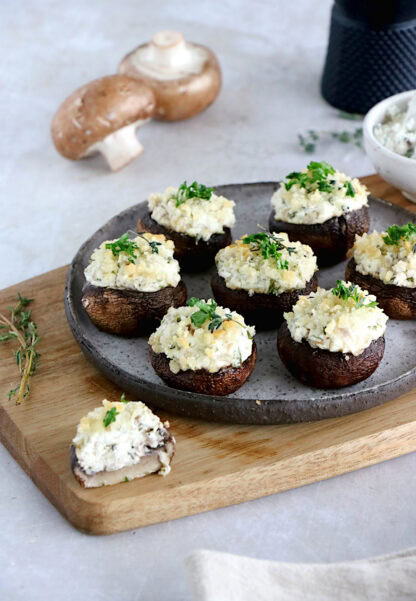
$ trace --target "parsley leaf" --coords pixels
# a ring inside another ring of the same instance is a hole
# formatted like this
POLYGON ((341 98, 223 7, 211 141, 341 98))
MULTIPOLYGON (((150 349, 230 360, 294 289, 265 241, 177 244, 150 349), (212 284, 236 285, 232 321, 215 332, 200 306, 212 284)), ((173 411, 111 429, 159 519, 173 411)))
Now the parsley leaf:
POLYGON ((286 249, 290 255, 296 250, 295 247, 286 247, 283 243, 283 239, 273 233, 263 232, 252 234, 253 235, 244 236, 242 240, 244 244, 250 244, 250 249, 254 252, 261 252, 264 259, 273 259, 278 269, 288 270, 288 262, 282 259, 282 250, 286 249))
MULTIPOLYGON (((295 185, 305 189, 309 192, 316 190, 323 192, 331 193, 334 189, 335 180, 329 177, 336 173, 335 169, 330 165, 324 161, 319 162, 311 161, 307 166, 306 172, 292 172, 287 175, 285 185, 286 190, 290 190, 295 185)), ((350 181, 347 181, 344 185, 346 188, 346 196, 355 196, 355 191, 350 181)))
POLYGON ((111 242, 106 243, 105 248, 110 249, 115 257, 119 256, 121 252, 126 253, 129 262, 134 264, 134 261, 137 257, 134 251, 139 249, 138 245, 134 241, 129 238, 129 234, 125 232, 117 241, 111 242))
POLYGON ((182 185, 179 186, 176 198, 176 205, 177 207, 184 203, 187 199, 194 198, 206 200, 210 200, 213 192, 213 188, 207 187, 205 185, 199 184, 195 181, 188 186, 185 180, 182 185))
POLYGON ((362 307, 373 308, 378 306, 377 301, 373 301, 365 304, 366 297, 360 293, 357 286, 353 284, 351 284, 348 286, 340 280, 336 280, 336 287, 332 288, 332 294, 342 299, 346 303, 351 298, 355 303, 355 308, 358 309, 362 307))
MULTIPOLYGON (((416 235, 416 225, 410 222, 406 225, 402 226, 395 225, 391 226, 387 229, 387 235, 383 237, 383 241, 388 245, 398 245, 401 239, 408 240, 414 235, 416 235)), ((416 243, 412 250, 415 252, 416 243)))
POLYGON ((190 320, 195 327, 202 327, 206 321, 209 321, 208 328, 211 333, 220 328, 225 321, 233 321, 242 327, 247 329, 245 325, 233 319, 231 314, 226 314, 224 318, 216 312, 217 304, 211 299, 208 303, 195 297, 191 297, 187 302, 188 306, 194 307, 195 306, 200 310, 192 313, 190 320))
POLYGON ((111 409, 107 411, 103 420, 104 427, 108 427, 111 423, 116 421, 116 416, 119 415, 119 411, 118 413, 116 407, 112 407, 111 409))

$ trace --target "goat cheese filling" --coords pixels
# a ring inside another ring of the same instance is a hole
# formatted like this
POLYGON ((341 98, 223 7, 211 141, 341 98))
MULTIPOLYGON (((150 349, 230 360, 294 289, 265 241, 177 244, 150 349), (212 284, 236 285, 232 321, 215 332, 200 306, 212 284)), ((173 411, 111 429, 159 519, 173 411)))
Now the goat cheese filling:
POLYGON ((216 306, 216 313, 222 321, 218 328, 211 330, 209 320, 197 328, 191 320, 192 314, 198 312, 199 308, 186 306, 177 308, 170 308, 156 331, 149 337, 149 343, 155 353, 163 353, 168 357, 170 370, 175 374, 180 371, 205 369, 212 374, 225 367, 240 367, 252 352, 255 328, 246 325, 242 316, 235 312, 216 306))
MULTIPOLYGON (((286 223, 303 224, 320 224, 334 217, 338 217, 346 213, 359 209, 368 204, 368 192, 365 186, 356 178, 351 178, 337 170, 327 177, 328 191, 320 191, 318 182, 303 187, 299 184, 294 184, 288 189, 283 181, 271 198, 271 205, 275 212, 275 219, 286 223), (354 195, 349 192, 351 185, 354 195)), ((306 169, 300 173, 308 173, 306 169)))
POLYGON ((284 314, 291 336, 296 342, 306 341, 311 347, 358 356, 374 341, 384 334, 388 317, 378 306, 365 306, 376 301, 376 297, 355 286, 363 303, 358 308, 356 300, 349 298, 345 300, 334 295, 331 290, 327 290, 320 288, 307 296, 301 296, 290 312, 284 314))
POLYGON ((416 159, 416 95, 411 98, 404 111, 398 105, 393 105, 387 109, 384 120, 374 126, 374 134, 376 138, 383 146, 391 151, 407 158, 416 159))
POLYGON ((231 289, 241 289, 246 291, 251 295, 257 293, 278 295, 289 290, 300 289, 304 288, 317 270, 317 261, 311 248, 298 242, 290 242, 286 233, 279 233, 268 236, 272 239, 276 239, 283 248, 279 252, 281 256, 278 261, 272 256, 265 258, 260 247, 254 243, 245 243, 243 238, 220 250, 216 256, 216 262, 218 273, 225 281, 227 287, 231 289))
POLYGON ((163 193, 151 194, 148 201, 149 210, 153 219, 161 225, 171 230, 182 233, 200 240, 207 241, 214 234, 224 233, 224 228, 232 228, 235 224, 234 201, 212 193, 210 199, 189 198, 178 204, 178 188, 170 187, 163 193))
POLYGON ((179 263, 173 258, 174 246, 172 241, 166 240, 165 236, 144 233, 131 240, 130 253, 117 250, 117 240, 105 241, 93 252, 89 263, 84 272, 87 282, 95 286, 146 292, 155 292, 169 286, 176 287, 181 280, 179 263), (115 245, 115 253, 108 246, 115 245))
POLYGON ((163 448, 169 436, 167 429, 169 422, 163 423, 143 402, 111 402, 107 400, 103 400, 102 406, 94 409, 82 418, 78 426, 76 435, 72 442, 76 450, 76 455, 81 468, 89 475, 104 471, 113 471, 139 463, 141 458, 160 448, 159 456, 162 468, 159 473, 165 476, 170 470, 170 460, 163 448), (115 419, 105 427, 105 420, 108 412, 113 412, 115 419))
POLYGON ((412 288, 416 288, 416 233, 407 239, 402 238, 395 244, 386 244, 383 238, 388 234, 385 232, 380 233, 375 231, 370 234, 364 234, 361 236, 356 236, 356 240, 353 249, 353 257, 355 261, 357 271, 364 275, 370 275, 380 280, 386 284, 412 288))

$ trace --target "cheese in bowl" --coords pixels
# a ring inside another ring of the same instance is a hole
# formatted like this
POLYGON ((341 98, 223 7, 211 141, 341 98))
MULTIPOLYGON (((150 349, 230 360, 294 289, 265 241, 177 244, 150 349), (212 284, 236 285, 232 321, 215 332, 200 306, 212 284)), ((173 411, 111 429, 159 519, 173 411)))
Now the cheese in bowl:
POLYGON ((307 296, 302 296, 294 306, 292 310, 284 315, 285 320, 278 333, 278 351, 283 362, 296 377, 307 384, 324 388, 336 388, 350 385, 366 379, 378 366, 384 353, 384 336, 388 317, 378 305, 376 297, 352 283, 338 280, 336 286, 330 290, 320 288, 307 296))
POLYGON ((211 298, 207 301, 192 297, 188 302, 188 306, 170 309, 164 317, 159 327, 149 338, 149 347, 152 364, 156 372, 168 385, 185 390, 223 396, 235 391, 243 384, 253 370, 256 358, 256 347, 254 341, 255 328, 247 325, 243 317, 227 308, 220 307, 211 298))
POLYGON ((368 190, 358 179, 349 177, 325 162, 317 162, 311 161, 303 171, 289 173, 273 195, 271 200, 272 210, 269 221, 269 229, 273 232, 286 232, 291 241, 297 240, 310 246, 317 256, 319 265, 332 265, 344 259, 348 250, 353 244, 355 235, 368 231, 369 225, 368 202, 368 190))
POLYGON ((392 225, 384 232, 374 232, 361 236, 357 236, 350 261, 347 266, 346 275, 352 281, 376 295, 380 305, 389 316, 398 319, 416 319, 416 225, 411 223, 402 226, 392 225))
POLYGON ((143 402, 126 402, 123 395, 120 402, 103 401, 101 406, 94 409, 81 419, 71 446, 71 467, 75 476, 81 485, 88 488, 124 482, 153 473, 158 473, 163 476, 170 472, 170 464, 175 448, 175 440, 168 430, 169 422, 163 423, 143 402))
POLYGON ((215 298, 220 304, 225 305, 242 314, 249 323, 263 329, 269 329, 277 326, 282 320, 284 312, 290 310, 301 294, 307 294, 317 288, 317 260, 310 247, 299 242, 290 242, 287 233, 276 233, 261 232, 248 235, 219 251, 216 256, 217 273, 212 277, 212 287, 215 298))
POLYGON ((230 229, 235 225, 234 202, 220 194, 216 194, 213 188, 194 182, 189 187, 185 181, 180 187, 169 187, 162 193, 150 193, 147 208, 138 221, 138 229, 163 234, 175 242, 175 256, 181 264, 182 268, 192 271, 202 270, 212 264, 216 252, 231 242, 231 234, 230 229))
POLYGON ((129 336, 149 333, 154 330, 169 307, 184 304, 187 295, 185 284, 181 279, 179 264, 174 258, 174 243, 163 236, 149 233, 141 233, 131 239, 127 232, 118 239, 105 241, 92 253, 90 261, 84 272, 86 280, 83 290, 82 304, 92 322, 100 329, 110 333, 129 336))

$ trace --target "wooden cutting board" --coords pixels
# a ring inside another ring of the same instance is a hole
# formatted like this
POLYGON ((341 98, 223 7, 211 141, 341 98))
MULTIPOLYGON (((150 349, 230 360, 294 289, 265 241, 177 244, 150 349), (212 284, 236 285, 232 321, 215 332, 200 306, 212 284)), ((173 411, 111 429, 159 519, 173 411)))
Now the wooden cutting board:
MULTIPOLYGON (((104 534, 138 527, 242 502, 344 473, 416 450, 416 390, 374 409, 345 417, 318 422, 275 426, 244 426, 210 423, 159 414, 171 421, 171 429, 177 440, 177 450, 171 474, 166 479, 156 475, 111 487, 83 490, 75 480, 69 466, 69 446, 80 418, 104 399, 118 399, 121 393, 85 360, 71 334, 64 315, 63 297, 66 266, 0 291, 0 312, 13 303, 18 291, 29 297, 34 297, 33 314, 42 338, 39 349, 42 355, 39 369, 33 379, 31 396, 20 407, 7 400, 7 391, 17 383, 12 347, 9 343, 0 345, 0 440, 45 495, 74 526, 89 533, 104 534)), ((390 200, 416 212, 416 206, 405 200, 399 192, 376 176, 363 178, 373 195, 390 200)))

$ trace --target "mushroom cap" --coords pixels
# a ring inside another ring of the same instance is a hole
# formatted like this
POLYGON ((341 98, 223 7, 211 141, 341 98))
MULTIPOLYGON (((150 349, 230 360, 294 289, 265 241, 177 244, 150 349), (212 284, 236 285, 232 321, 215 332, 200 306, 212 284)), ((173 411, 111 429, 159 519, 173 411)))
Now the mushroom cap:
POLYGON ((119 129, 138 121, 152 118, 155 108, 155 99, 152 89, 144 83, 124 75, 116 74, 91 81, 75 91, 61 104, 53 118, 51 126, 51 133, 54 144, 59 153, 69 159, 77 160, 85 156, 92 145, 102 140, 119 129))
POLYGON ((193 117, 208 107, 216 99, 221 87, 221 70, 215 54, 206 46, 187 41, 186 44, 189 50, 194 49, 205 54, 206 58, 199 73, 179 74, 178 78, 160 79, 150 75, 145 69, 141 70, 138 58, 142 50, 150 45, 148 43, 140 45, 124 57, 119 66, 119 73, 139 79, 152 88, 156 99, 156 107, 154 118, 162 120, 181 120, 193 117))

